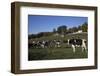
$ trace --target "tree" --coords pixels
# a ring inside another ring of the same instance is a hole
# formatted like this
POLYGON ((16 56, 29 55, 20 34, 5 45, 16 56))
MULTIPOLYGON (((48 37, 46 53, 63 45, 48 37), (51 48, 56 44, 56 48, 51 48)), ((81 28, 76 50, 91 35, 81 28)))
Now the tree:
POLYGON ((82 24, 82 30, 83 32, 87 32, 88 26, 87 22, 86 22, 82 24))
POLYGON ((29 36, 28 34, 28 39, 36 38, 38 36, 35 34, 30 34, 29 36))
POLYGON ((78 30, 82 30, 82 26, 78 26, 78 30))
POLYGON ((72 32, 77 32, 78 30, 78 28, 77 27, 73 27, 72 30, 72 32))
POLYGON ((61 27, 60 25, 57 29, 57 32, 60 34, 65 34, 67 30, 67 26, 63 25, 61 27))

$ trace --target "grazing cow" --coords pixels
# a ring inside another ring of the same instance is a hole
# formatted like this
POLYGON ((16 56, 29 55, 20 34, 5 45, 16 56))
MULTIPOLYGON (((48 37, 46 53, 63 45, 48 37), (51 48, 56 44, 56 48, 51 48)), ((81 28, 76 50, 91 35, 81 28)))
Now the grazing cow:
POLYGON ((61 47, 61 46, 60 43, 61 45, 61 40, 54 40, 55 44, 55 47, 61 47))
POLYGON ((38 42, 41 48, 48 48, 50 44, 50 41, 46 40, 42 40, 44 41, 40 41, 38 42))
POLYGON ((49 43, 49 48, 53 48, 56 47, 56 40, 50 40, 49 43))
POLYGON ((32 42, 33 44, 33 48, 39 48, 40 46, 40 42, 38 41, 34 41, 32 42))
POLYGON ((44 48, 48 48, 49 46, 49 41, 43 41, 42 45, 44 45, 44 48))
POLYGON ((74 49, 77 47, 82 47, 82 52, 87 49, 86 46, 86 40, 84 39, 68 39, 68 46, 70 44, 72 48, 74 53, 75 53, 76 50, 74 49))

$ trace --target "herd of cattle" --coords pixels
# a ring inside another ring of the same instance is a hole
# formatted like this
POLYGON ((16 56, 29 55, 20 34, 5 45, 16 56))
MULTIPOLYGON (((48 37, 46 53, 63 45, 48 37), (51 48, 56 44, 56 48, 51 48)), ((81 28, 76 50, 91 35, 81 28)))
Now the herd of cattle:
POLYGON ((71 49, 72 47, 74 54, 76 50, 76 47, 80 47, 83 49, 81 50, 83 53, 84 50, 87 51, 87 48, 86 43, 87 43, 86 39, 67 39, 66 41, 62 40, 44 40, 38 41, 40 40, 36 41, 34 40, 30 43, 28 43, 28 47, 31 48, 57 48, 62 47, 62 44, 65 44, 67 46, 71 46, 71 49))

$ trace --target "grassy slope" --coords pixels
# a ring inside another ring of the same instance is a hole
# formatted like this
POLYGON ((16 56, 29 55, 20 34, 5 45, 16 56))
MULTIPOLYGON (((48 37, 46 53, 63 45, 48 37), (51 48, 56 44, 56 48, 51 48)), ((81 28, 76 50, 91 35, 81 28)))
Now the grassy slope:
POLYGON ((44 37, 33 39, 34 40, 52 40, 56 39, 57 41, 57 39, 66 40, 72 38, 77 38, 84 39, 82 38, 87 39, 87 34, 85 33, 80 33, 78 34, 70 34, 66 35, 63 39, 61 36, 50 36, 44 37))

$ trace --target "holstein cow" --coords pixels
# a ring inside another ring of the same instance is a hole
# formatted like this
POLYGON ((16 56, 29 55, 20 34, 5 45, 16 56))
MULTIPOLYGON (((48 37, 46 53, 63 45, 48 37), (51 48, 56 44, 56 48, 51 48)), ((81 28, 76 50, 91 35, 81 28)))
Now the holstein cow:
POLYGON ((32 42, 33 44, 33 48, 40 48, 40 42, 38 41, 34 41, 32 42))
POLYGON ((42 45, 41 43, 42 48, 48 48, 50 43, 47 39, 46 41, 42 41, 42 45))
POLYGON ((54 40, 55 44, 55 47, 61 47, 61 46, 60 43, 61 45, 61 40, 54 40))
POLYGON ((85 49, 85 52, 87 50, 86 45, 86 40, 84 39, 68 39, 68 45, 71 45, 72 48, 74 53, 76 52, 75 48, 78 47, 82 47, 82 53, 85 49))

